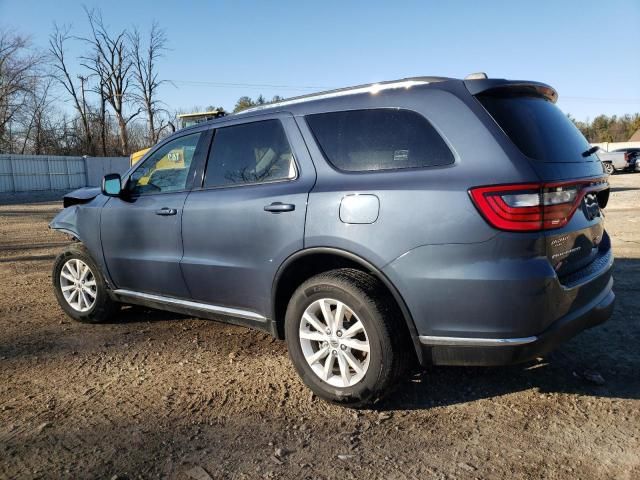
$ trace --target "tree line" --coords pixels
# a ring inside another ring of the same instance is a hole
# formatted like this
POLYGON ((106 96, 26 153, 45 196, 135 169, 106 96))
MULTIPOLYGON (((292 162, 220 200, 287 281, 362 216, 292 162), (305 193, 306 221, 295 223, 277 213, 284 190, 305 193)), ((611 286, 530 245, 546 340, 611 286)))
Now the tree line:
POLYGON ((600 115, 589 121, 578 121, 569 115, 570 118, 590 143, 617 142, 626 142, 634 133, 640 129, 640 113, 619 116, 613 115, 614 116, 600 115))
POLYGON ((278 95, 273 96, 271 100, 267 100, 264 96, 260 94, 255 100, 248 96, 243 96, 239 98, 235 105, 233 112, 236 113, 254 107, 258 106, 265 105, 283 100, 283 98, 278 95))

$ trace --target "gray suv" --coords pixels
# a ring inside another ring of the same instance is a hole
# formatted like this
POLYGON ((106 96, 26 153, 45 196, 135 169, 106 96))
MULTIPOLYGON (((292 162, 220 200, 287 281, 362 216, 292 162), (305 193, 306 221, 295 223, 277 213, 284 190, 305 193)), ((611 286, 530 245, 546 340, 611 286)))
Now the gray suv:
POLYGON ((78 240, 56 259, 52 278, 59 304, 71 318, 96 324, 114 316, 120 304, 135 304, 253 327, 286 340, 291 360, 304 382, 321 398, 354 406, 363 405, 380 397, 414 360, 423 365, 502 365, 536 358, 586 328, 607 320, 613 309, 612 251, 601 213, 610 194, 606 174, 588 142, 556 106, 557 91, 539 82, 489 79, 482 75, 469 79, 421 77, 343 89, 290 99, 186 128, 163 140, 124 175, 106 175, 101 189, 83 189, 65 196, 64 207, 50 225, 78 240))

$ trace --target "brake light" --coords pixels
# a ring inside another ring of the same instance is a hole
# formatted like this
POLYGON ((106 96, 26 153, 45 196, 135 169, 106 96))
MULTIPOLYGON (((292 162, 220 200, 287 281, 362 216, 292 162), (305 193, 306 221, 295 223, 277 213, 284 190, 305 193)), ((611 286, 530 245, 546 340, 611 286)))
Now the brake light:
POLYGON ((587 192, 602 190, 608 188, 608 184, 601 179, 591 179, 583 181, 546 184, 537 183, 489 186, 472 188, 469 192, 473 202, 485 219, 493 226, 501 230, 514 231, 535 231, 561 228, 569 222, 587 192))

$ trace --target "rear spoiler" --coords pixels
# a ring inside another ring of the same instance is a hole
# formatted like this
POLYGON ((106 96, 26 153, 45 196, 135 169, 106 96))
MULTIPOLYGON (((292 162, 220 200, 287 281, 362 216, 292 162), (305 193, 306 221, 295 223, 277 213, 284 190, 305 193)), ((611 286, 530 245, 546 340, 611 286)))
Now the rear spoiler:
POLYGON ((539 96, 545 98, 555 104, 559 96, 554 88, 541 82, 498 79, 478 79, 476 80, 465 80, 464 84, 471 94, 475 96, 481 94, 489 95, 512 94, 518 94, 539 96))

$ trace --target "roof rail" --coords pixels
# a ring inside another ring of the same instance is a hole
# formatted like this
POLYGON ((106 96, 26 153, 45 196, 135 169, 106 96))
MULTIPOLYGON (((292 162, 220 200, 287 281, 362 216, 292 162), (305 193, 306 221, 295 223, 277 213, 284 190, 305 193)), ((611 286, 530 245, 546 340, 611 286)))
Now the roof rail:
POLYGON ((414 86, 449 80, 447 77, 412 77, 404 79, 380 82, 331 90, 289 98, 284 100, 253 107, 234 114, 239 115, 259 111, 264 109, 290 105, 311 101, 363 93, 370 93, 374 95, 384 90, 404 88, 408 89, 414 86))

